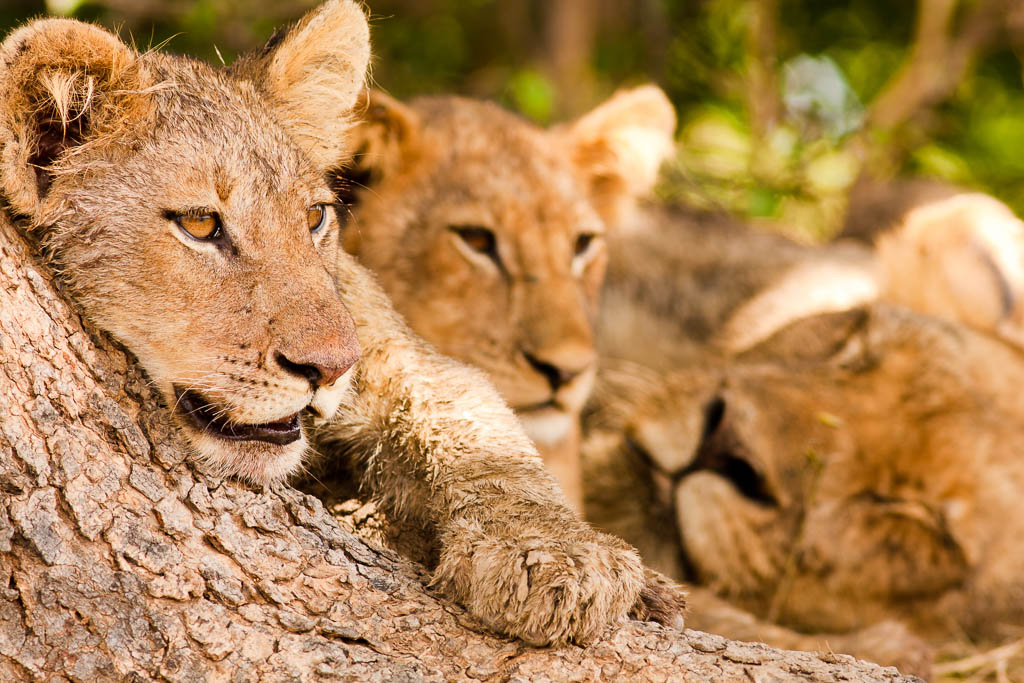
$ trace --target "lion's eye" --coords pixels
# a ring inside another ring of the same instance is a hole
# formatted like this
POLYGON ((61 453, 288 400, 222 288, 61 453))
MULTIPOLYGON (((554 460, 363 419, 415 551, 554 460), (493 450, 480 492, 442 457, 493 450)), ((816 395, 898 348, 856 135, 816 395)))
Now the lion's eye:
POLYGON ((215 214, 196 214, 187 213, 174 216, 174 220, 180 228, 190 236, 196 239, 209 241, 217 239, 221 234, 221 222, 219 216, 215 214))
POLYGON ((500 264, 499 257, 497 251, 496 237, 492 231, 486 228, 478 226, 450 226, 449 229, 453 232, 471 249, 490 258, 500 264))
POLYGON ((327 221, 327 214, 326 207, 322 204, 316 204, 309 208, 307 212, 307 222, 309 230, 314 233, 323 228, 327 221))
POLYGON ((583 233, 577 236, 574 246, 574 257, 578 257, 587 252, 597 237, 595 233, 583 233))

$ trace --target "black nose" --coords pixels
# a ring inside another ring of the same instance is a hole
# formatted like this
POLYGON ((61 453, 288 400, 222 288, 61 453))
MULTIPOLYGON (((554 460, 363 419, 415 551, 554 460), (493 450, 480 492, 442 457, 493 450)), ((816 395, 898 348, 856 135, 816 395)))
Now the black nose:
POLYGON ((760 463, 735 426, 725 399, 721 396, 716 396, 705 406, 704 423, 701 442, 694 460, 685 470, 677 474, 678 479, 696 471, 704 470, 716 473, 732 483, 741 494, 752 500, 766 505, 779 506, 780 502, 771 488, 760 463))
POLYGON ((275 354, 275 359, 279 366, 289 373, 304 378, 315 388, 333 385, 356 361, 359 355, 345 354, 334 356, 326 353, 320 358, 297 359, 304 362, 296 362, 279 352, 275 354))
POLYGON ((524 351, 523 354, 532 367, 539 373, 545 377, 553 390, 556 391, 570 382, 582 372, 582 370, 572 370, 561 367, 524 351))

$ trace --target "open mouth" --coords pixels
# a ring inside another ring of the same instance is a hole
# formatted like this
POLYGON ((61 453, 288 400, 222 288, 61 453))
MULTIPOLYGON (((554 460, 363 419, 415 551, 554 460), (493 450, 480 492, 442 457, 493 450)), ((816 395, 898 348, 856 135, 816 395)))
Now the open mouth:
POLYGON ((176 407, 189 418, 198 430, 219 438, 236 441, 261 441, 283 446, 294 442, 301 438, 300 413, 296 412, 277 421, 260 424, 239 424, 228 421, 223 415, 223 411, 204 399, 199 393, 192 390, 181 390, 175 386, 176 407))
POLYGON ((564 411, 563 407, 556 403, 554 399, 550 399, 542 402, 514 407, 515 411, 521 413, 527 413, 536 411, 549 410, 564 411))

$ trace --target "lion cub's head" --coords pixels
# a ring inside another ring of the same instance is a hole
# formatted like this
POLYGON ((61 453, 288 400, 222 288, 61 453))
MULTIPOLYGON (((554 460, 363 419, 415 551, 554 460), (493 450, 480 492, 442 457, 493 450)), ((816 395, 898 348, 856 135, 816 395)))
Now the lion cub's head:
POLYGON ((646 87, 621 93, 572 124, 545 131, 492 104, 453 97, 424 98, 405 105, 377 92, 366 95, 363 120, 355 133, 356 167, 340 185, 353 201, 352 217, 344 233, 344 246, 375 271, 397 307, 415 330, 447 354, 485 369, 521 418, 529 434, 543 447, 566 437, 592 385, 596 357, 592 335, 592 321, 606 264, 605 230, 617 223, 633 198, 651 188, 664 155, 670 150, 675 118, 671 105, 658 88, 646 87))
POLYGON ((964 328, 881 303, 867 307, 796 320, 747 352, 722 364, 698 357, 672 374, 619 367, 598 390, 585 449, 588 475, 588 518, 637 546, 651 566, 710 586, 750 610, 801 630, 842 632, 893 617, 907 618, 924 633, 991 635, 1024 619, 1019 568, 1024 549, 1020 494, 1024 481, 1020 427, 1024 411, 1018 388, 1024 380, 1024 363, 1016 349, 964 328))
POLYGON ((139 53, 99 27, 62 19, 38 20, 12 33, 0 47, 0 188, 12 214, 35 231, 88 317, 123 342, 138 357, 198 451, 216 470, 262 483, 290 472, 299 463, 305 444, 300 417, 305 413, 328 415, 338 407, 348 371, 360 356, 353 322, 338 296, 331 276, 337 262, 335 200, 320 171, 341 164, 348 123, 336 115, 352 106, 361 86, 368 57, 367 25, 360 7, 348 0, 335 0, 322 6, 267 48, 229 70, 154 52, 139 53))

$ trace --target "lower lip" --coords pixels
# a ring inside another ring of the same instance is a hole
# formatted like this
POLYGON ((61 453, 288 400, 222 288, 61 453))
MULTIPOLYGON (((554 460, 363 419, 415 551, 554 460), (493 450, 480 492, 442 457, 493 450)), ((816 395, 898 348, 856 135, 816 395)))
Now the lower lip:
POLYGON ((176 407, 191 422, 193 427, 205 434, 227 441, 258 441, 281 446, 291 444, 301 438, 301 426, 298 413, 279 421, 260 425, 230 425, 219 421, 215 416, 216 410, 210 403, 197 394, 182 391, 175 388, 176 407))
POLYGON ((566 412, 565 410, 552 401, 546 401, 546 402, 528 405, 514 408, 517 413, 526 414, 534 414, 554 412, 555 413, 561 413, 566 412))

